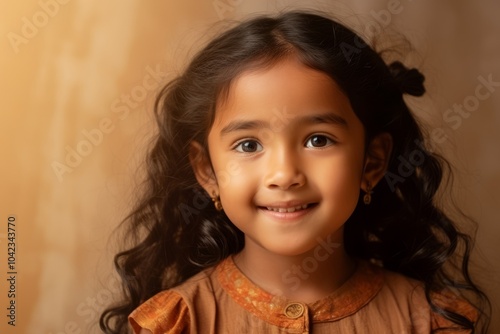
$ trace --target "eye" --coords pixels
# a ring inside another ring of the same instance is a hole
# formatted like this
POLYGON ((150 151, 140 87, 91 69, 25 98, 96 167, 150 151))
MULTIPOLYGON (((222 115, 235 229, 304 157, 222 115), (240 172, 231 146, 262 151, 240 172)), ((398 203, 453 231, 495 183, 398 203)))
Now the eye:
POLYGON ((305 145, 305 146, 309 148, 313 147, 320 148, 318 147, 323 147, 331 145, 335 143, 333 140, 323 135, 312 135, 307 141, 305 145))
POLYGON ((262 145, 260 145, 257 141, 253 140, 246 140, 238 143, 234 148, 237 152, 248 153, 252 153, 257 152, 262 150, 262 145))

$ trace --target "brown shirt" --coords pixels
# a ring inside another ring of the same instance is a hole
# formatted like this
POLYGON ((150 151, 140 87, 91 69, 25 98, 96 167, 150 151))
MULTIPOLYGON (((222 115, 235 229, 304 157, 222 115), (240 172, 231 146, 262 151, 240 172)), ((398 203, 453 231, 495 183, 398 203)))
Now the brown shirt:
MULTIPOLYGON (((194 276, 179 286, 159 293, 138 307, 129 317, 129 321, 135 333, 139 333, 141 328, 148 329, 154 334, 195 333, 209 334, 216 333, 312 333, 316 334, 337 333, 430 333, 432 329, 454 325, 432 312, 426 300, 421 283, 396 273, 385 270, 361 260, 354 274, 343 286, 325 298, 309 304, 288 300, 281 296, 272 295, 252 283, 239 269, 230 256, 214 268, 208 269, 194 276)), ((457 311, 471 319, 476 319, 476 311, 452 292, 445 294, 435 295, 435 301, 442 307, 457 311)), ((443 333, 465 333, 464 331, 450 330, 443 333)))

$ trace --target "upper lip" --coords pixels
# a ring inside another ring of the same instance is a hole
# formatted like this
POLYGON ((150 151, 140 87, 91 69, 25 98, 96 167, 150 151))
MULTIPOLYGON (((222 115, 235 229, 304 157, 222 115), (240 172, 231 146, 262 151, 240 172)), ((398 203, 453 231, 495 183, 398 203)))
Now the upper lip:
POLYGON ((268 203, 263 205, 259 205, 262 207, 278 208, 282 208, 286 209, 288 208, 292 208, 309 204, 312 204, 312 202, 295 200, 291 200, 289 201, 284 201, 268 203))

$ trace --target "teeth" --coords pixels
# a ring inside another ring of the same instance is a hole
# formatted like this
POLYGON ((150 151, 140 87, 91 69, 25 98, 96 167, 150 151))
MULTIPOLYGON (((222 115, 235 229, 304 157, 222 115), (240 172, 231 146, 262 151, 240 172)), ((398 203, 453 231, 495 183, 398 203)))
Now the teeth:
POLYGON ((287 208, 281 208, 267 207, 268 210, 283 213, 289 213, 294 212, 298 210, 305 209, 307 208, 308 204, 303 204, 305 205, 300 205, 295 207, 287 208))

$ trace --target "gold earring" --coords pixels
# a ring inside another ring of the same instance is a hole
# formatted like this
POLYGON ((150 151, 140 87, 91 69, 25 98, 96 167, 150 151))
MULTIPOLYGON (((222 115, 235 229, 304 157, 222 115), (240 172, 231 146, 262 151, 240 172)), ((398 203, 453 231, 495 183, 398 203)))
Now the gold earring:
POLYGON ((373 193, 372 188, 369 182, 367 182, 367 187, 366 192, 363 198, 364 203, 365 205, 369 205, 371 202, 371 194, 373 193))
POLYGON ((216 191, 214 191, 212 192, 212 196, 211 198, 217 211, 221 211, 223 208, 220 199, 219 195, 217 195, 216 191))

